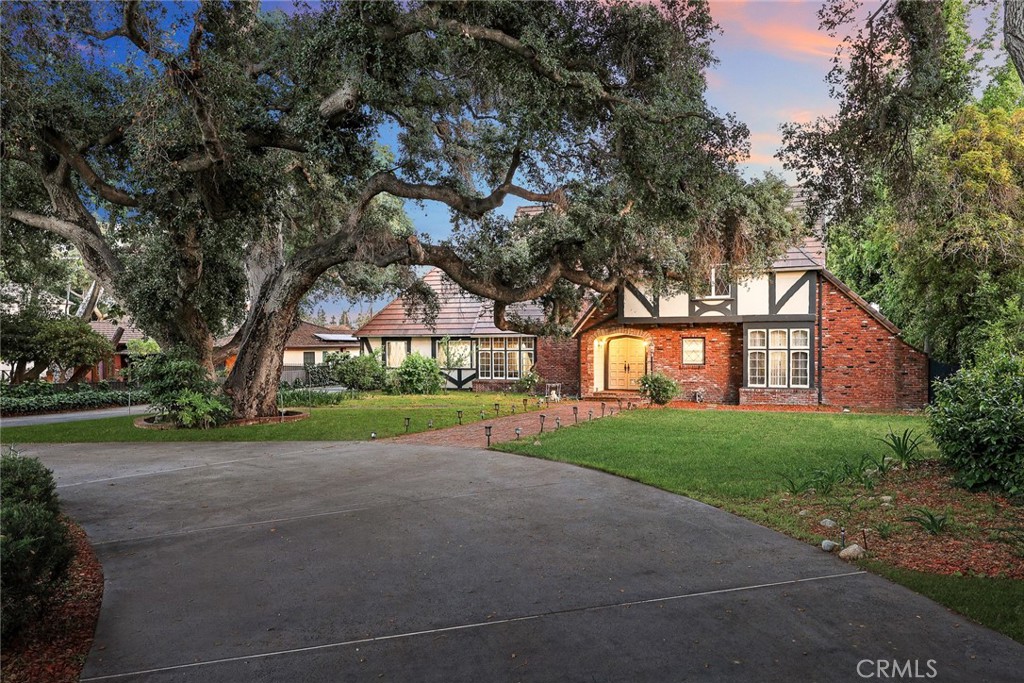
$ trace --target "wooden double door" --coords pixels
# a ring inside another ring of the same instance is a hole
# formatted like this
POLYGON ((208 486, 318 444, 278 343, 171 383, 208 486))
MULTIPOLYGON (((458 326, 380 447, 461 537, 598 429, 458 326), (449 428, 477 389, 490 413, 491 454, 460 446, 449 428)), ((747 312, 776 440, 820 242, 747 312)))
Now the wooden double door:
POLYGON ((606 389, 611 391, 618 390, 627 390, 634 391, 640 389, 639 381, 647 372, 647 359, 646 346, 643 340, 635 337, 617 337, 610 340, 607 345, 606 370, 606 389))

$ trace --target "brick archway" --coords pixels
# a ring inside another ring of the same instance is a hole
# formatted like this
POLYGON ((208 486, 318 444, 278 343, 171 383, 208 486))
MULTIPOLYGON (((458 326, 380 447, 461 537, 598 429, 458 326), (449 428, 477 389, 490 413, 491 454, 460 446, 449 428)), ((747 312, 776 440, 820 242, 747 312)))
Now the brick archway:
POLYGON ((590 395, 607 390, 605 383, 605 347, 608 341, 617 337, 630 337, 638 339, 646 343, 647 363, 650 364, 650 355, 654 341, 649 330, 631 326, 614 325, 589 330, 582 335, 580 347, 580 374, 581 392, 585 395, 590 395))

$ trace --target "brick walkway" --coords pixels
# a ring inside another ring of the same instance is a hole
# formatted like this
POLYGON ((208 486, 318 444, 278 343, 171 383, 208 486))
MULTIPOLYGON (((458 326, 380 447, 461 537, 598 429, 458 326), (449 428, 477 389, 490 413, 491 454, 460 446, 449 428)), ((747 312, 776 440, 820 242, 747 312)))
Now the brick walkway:
MULTIPOLYGON (((484 426, 492 426, 491 444, 514 440, 516 436, 515 431, 517 427, 521 429, 521 438, 527 438, 540 432, 540 414, 545 416, 544 431, 548 432, 556 429, 556 418, 560 419, 562 427, 573 425, 573 407, 578 408, 578 421, 583 422, 589 418, 589 410, 593 410, 594 419, 599 419, 601 412, 601 403, 597 401, 574 401, 569 400, 554 404, 547 404, 543 410, 489 419, 471 424, 393 437, 390 441, 417 444, 483 448, 488 446, 484 426)), ((619 412, 616 401, 607 401, 606 406, 606 415, 612 410, 619 412)))

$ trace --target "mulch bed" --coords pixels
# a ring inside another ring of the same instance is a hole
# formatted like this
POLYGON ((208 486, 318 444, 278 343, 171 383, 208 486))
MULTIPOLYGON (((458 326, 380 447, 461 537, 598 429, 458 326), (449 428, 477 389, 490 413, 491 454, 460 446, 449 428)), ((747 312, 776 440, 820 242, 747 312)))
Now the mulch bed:
POLYGON ((872 491, 859 486, 840 486, 827 497, 811 493, 777 496, 765 504, 779 513, 793 515, 801 532, 808 537, 840 542, 840 528, 845 527, 847 544, 867 545, 867 556, 896 567, 942 575, 956 574, 1024 579, 1024 505, 994 492, 971 492, 955 485, 951 471, 940 462, 919 463, 907 470, 894 470, 879 478, 872 491), (920 506, 948 518, 946 529, 932 536, 920 524, 904 519, 915 514, 920 506), (829 529, 819 524, 825 517, 836 521, 839 526, 829 529), (891 503, 883 502, 882 496, 892 496, 891 503))
POLYGON ((6 683, 72 683, 78 680, 92 644, 103 593, 103 578, 102 569, 83 529, 69 519, 65 518, 77 554, 70 565, 67 579, 56 595, 50 609, 42 621, 28 626, 11 643, 4 643, 0 663, 0 678, 6 683))

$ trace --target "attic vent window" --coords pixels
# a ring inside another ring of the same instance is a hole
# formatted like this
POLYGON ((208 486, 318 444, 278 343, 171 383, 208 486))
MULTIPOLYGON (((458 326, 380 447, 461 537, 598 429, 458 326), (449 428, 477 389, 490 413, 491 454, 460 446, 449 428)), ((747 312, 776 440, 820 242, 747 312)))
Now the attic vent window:
POLYGON ((731 281, 728 266, 724 264, 712 266, 710 276, 710 294, 704 298, 717 298, 722 299, 731 297, 731 281))

